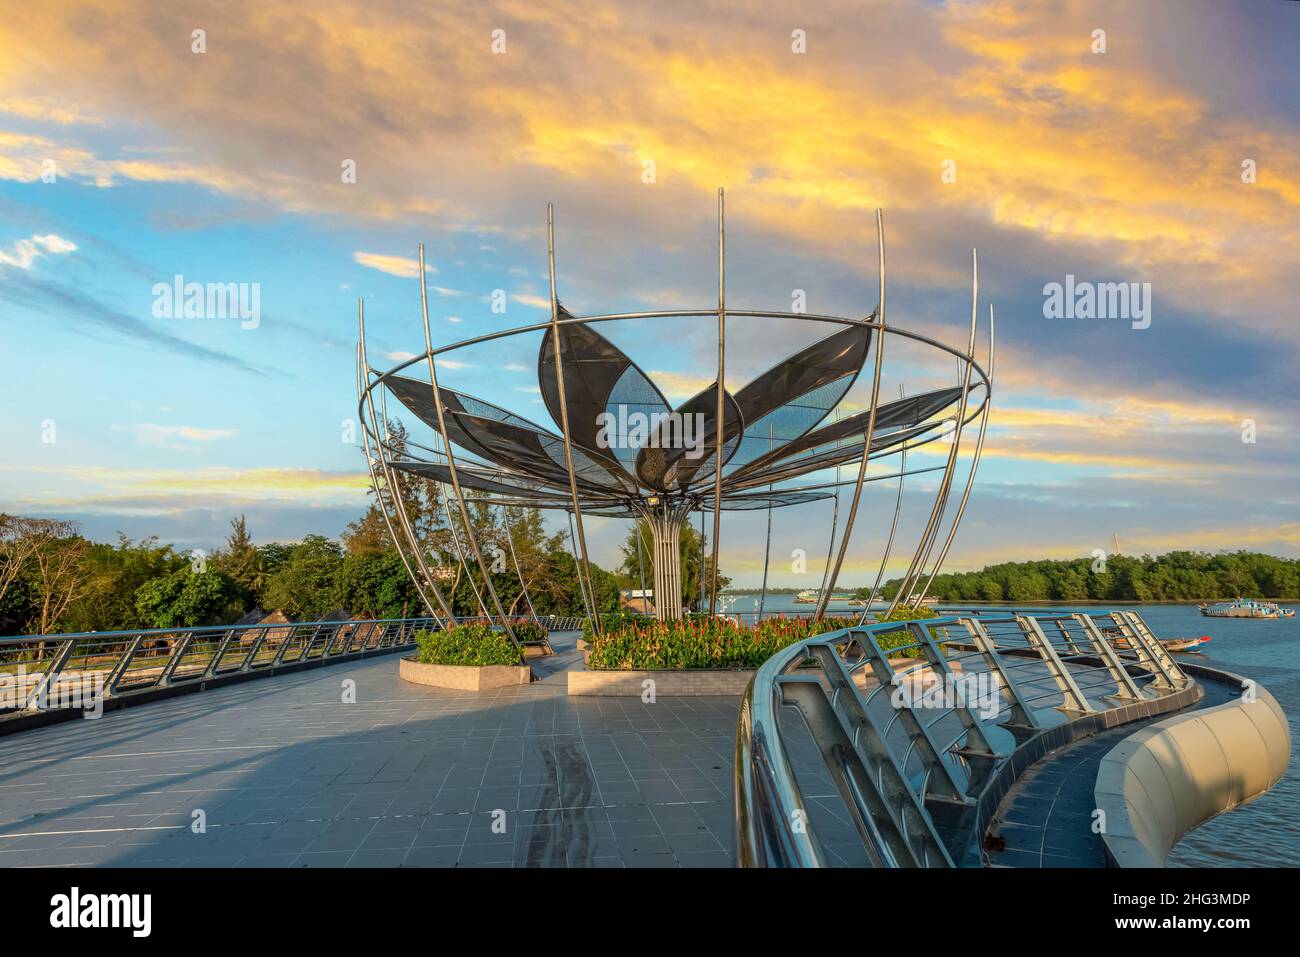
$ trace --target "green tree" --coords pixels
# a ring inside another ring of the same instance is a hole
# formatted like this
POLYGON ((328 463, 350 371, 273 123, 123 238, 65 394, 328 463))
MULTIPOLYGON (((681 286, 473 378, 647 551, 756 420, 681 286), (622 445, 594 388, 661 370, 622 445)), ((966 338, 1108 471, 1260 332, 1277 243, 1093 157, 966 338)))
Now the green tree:
POLYGON ((92 543, 87 550, 85 561, 89 574, 84 594, 69 608, 63 627, 71 631, 110 631, 153 627, 152 623, 138 611, 135 601, 136 591, 148 581, 166 576, 179 569, 188 567, 189 562, 169 545, 159 545, 156 536, 135 541, 120 532, 116 544, 92 543))
POLYGON ((333 605, 342 606, 354 614, 370 618, 395 618, 419 613, 423 607, 416 589, 396 552, 391 550, 384 552, 359 552, 346 555, 337 569, 337 581, 333 605))
POLYGON ((265 584, 265 577, 257 549, 254 545, 248 533, 245 516, 241 515, 231 521, 232 530, 226 541, 226 547, 216 564, 251 596, 259 596, 265 584))
POLYGON ((195 571, 187 566, 163 577, 152 579, 141 586, 135 593, 136 610, 148 627, 161 628, 202 626, 219 623, 238 593, 238 585, 225 573, 214 570, 195 571))
POLYGON ((336 603, 336 582, 343 560, 338 543, 321 535, 310 535, 291 548, 287 560, 269 576, 263 597, 264 607, 281 611, 293 618, 315 617, 333 609, 336 603))

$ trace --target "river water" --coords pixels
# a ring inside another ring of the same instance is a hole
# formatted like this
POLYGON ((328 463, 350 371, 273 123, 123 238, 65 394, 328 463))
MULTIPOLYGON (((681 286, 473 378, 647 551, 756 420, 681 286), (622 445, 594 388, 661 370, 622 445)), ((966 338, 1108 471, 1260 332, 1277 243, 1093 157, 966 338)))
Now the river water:
MULTIPOLYGON (((1254 679, 1274 696, 1288 716, 1293 742, 1300 733, 1300 618, 1270 620, 1203 618, 1195 605, 1126 605, 1117 607, 1138 610, 1159 638, 1209 635, 1212 639, 1202 653, 1177 656, 1254 679)), ((1168 856, 1170 867, 1259 866, 1300 866, 1300 764, 1293 755, 1285 775, 1273 789, 1249 805, 1213 819, 1186 836, 1168 856)), ((768 595, 764 611, 810 611, 813 606, 795 603, 792 595, 768 595)), ((738 595, 725 604, 728 612, 756 611, 759 596, 738 595)), ((1069 608, 1053 604, 1052 611, 1103 612, 1110 607, 1097 606, 1069 608)), ((836 601, 830 607, 831 613, 846 613, 851 607, 836 601)), ((852 606, 853 613, 860 614, 861 606, 852 606)))

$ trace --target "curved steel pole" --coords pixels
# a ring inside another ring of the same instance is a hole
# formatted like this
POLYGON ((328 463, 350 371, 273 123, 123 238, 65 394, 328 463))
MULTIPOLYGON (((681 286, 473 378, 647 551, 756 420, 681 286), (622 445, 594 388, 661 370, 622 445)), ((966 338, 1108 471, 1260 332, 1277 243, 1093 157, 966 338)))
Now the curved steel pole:
POLYGON ((521 590, 531 617, 536 624, 541 625, 528 592, 517 556, 510 527, 508 511, 503 506, 502 515, 503 525, 505 530, 508 544, 515 569, 521 585, 521 590))
MULTIPOLYGON (((410 541, 411 547, 417 551, 417 561, 424 570, 427 580, 434 581, 423 559, 423 550, 418 546, 419 537, 415 529, 414 523, 403 508, 400 513, 401 521, 410 541)), ((385 449, 392 436, 389 427, 390 419, 387 414, 387 389, 379 389, 379 413, 382 424, 382 441, 376 440, 381 450, 385 449)), ((396 470, 390 467, 389 471, 392 477, 389 486, 401 490, 396 475, 396 470)), ((454 596, 448 607, 454 619, 454 596)), ((369 398, 373 414, 373 393, 369 398)))
MULTIPOLYGON (((835 469, 836 475, 832 523, 828 544, 828 552, 821 584, 822 591, 826 590, 827 580, 830 572, 835 540, 835 536, 838 525, 838 517, 840 505, 840 490, 841 466, 837 464, 835 469)), ((841 447, 841 441, 836 441, 836 448, 841 447)), ((836 409, 835 421, 838 421, 839 415, 836 409)))
MULTIPOLYGON (((707 589, 706 569, 708 564, 706 553, 705 513, 701 500, 699 531, 699 554, 701 565, 699 572, 699 610, 702 614, 706 603, 707 589)), ((689 515, 687 515, 687 521, 689 521, 689 515)))
MULTIPOLYGON (((417 565, 451 624, 455 623, 454 614, 451 607, 443 597, 423 558, 422 552, 399 494, 400 488, 384 453, 383 436, 387 434, 387 421, 381 434, 377 421, 373 401, 368 388, 361 389, 363 380, 368 379, 369 364, 366 356, 364 314, 364 300, 359 298, 358 303, 359 336, 358 349, 358 382, 359 394, 364 396, 365 404, 374 434, 377 455, 393 507, 398 517, 398 523, 405 533, 417 565)), ((396 535, 380 498, 380 504, 385 516, 385 523, 389 530, 400 556, 401 552, 396 535)), ((362 421, 362 429, 366 444, 368 464, 370 460, 369 436, 362 421)), ((416 577, 412 575, 418 591, 427 605, 427 598, 416 577)), ((372 482, 375 478, 373 463, 371 465, 372 482)), ((377 498, 380 492, 376 483, 377 498)), ((359 415, 362 410, 359 402, 359 415)))
MULTIPOLYGON (((905 604, 919 605, 919 601, 913 602, 913 595, 925 576, 925 570, 938 537, 951 495, 961 434, 965 424, 959 421, 959 427, 954 431, 953 442, 943 481, 942 503, 914 577, 903 600, 905 604)), ((959 413, 959 420, 964 419, 968 400, 975 354, 977 311, 977 302, 972 302, 972 324, 964 371, 963 398, 959 413)), ((984 407, 987 411, 990 396, 986 395, 984 407)), ((959 379, 963 374, 963 369, 959 360, 959 379)), ((977 277, 977 266, 973 270, 977 277)))
POLYGON ((472 576, 472 572, 467 563, 464 552, 455 529, 453 517, 449 504, 450 498, 444 485, 443 494, 444 509, 454 549, 460 568, 469 584, 474 595, 481 615, 490 622, 491 618, 480 591, 472 576))
POLYGON ((715 477, 713 529, 710 612, 710 617, 715 616, 718 593, 718 559, 721 510, 724 433, 725 354, 725 205, 723 188, 718 188, 718 265, 719 269, 718 302, 718 364, 716 414, 715 477))
POLYGON ((877 316, 880 328, 877 338, 870 411, 858 476, 846 521, 846 526, 828 586, 819 599, 813 619, 818 622, 824 614, 830 591, 834 588, 848 548, 867 470, 877 417, 879 392, 885 340, 886 293, 885 255, 882 211, 877 207, 879 294, 877 316))
MULTIPOLYGON (((770 560, 770 545, 773 507, 770 497, 767 512, 767 528, 765 546, 764 568, 762 586, 756 620, 756 624, 761 622, 764 610, 770 560)), ((774 450, 774 428, 770 422, 769 427, 769 450, 774 450)), ((774 486, 769 483, 769 494, 774 486)))
POLYGON ((639 517, 634 520, 634 530, 636 534, 637 563, 641 592, 640 600, 643 611, 647 607, 643 555, 642 554, 644 543, 640 528, 640 519, 639 517))
POLYGON ((593 635, 599 635, 601 631, 597 604, 591 579, 587 547, 580 509, 574 466, 558 325, 558 301, 556 288, 553 213, 553 205, 547 203, 548 265, 552 323, 551 328, 563 442, 573 509, 572 516, 576 522, 577 540, 581 552, 579 573, 580 579, 585 579, 586 589, 591 601, 593 635))
POLYGON ((931 513, 906 574, 892 601, 887 614, 893 613, 900 601, 909 601, 917 580, 937 536, 939 522, 946 505, 964 422, 974 358, 978 304, 978 269, 977 250, 972 249, 972 309, 970 330, 962 392, 953 437, 945 467, 945 473, 936 497, 931 513))
POLYGON ((989 331, 989 361, 988 374, 990 383, 978 434, 970 472, 951 527, 923 589, 916 601, 917 606, 923 601, 934 579, 938 574, 952 544, 959 524, 962 519, 971 492, 982 453, 991 403, 991 392, 995 363, 994 308, 991 302, 989 309, 990 316, 989 331))
MULTIPOLYGON (((376 495, 377 503, 395 549, 426 609, 442 629, 446 626, 435 610, 418 576, 411 566, 402 549, 388 513, 388 507, 384 502, 379 484, 379 477, 375 470, 369 439, 369 433, 362 422, 363 448, 373 489, 376 495)), ((361 347, 358 343, 356 372, 359 402, 371 402, 362 387, 362 354, 361 347)), ((444 604, 439 593, 439 605, 450 620, 454 622, 454 618, 444 604)))
POLYGON ((593 621, 593 633, 599 633, 596 631, 597 625, 588 598, 587 590, 584 586, 581 572, 578 566, 579 562, 577 551, 577 544, 575 539, 573 513, 568 511, 571 540, 571 548, 575 561, 575 572, 583 606, 589 619, 593 621))
MULTIPOLYGON (((906 472, 906 459, 908 447, 905 442, 902 447, 899 474, 899 484, 895 510, 891 524, 890 530, 882 557, 881 564, 871 592, 859 620, 859 626, 864 624, 868 613, 877 596, 883 576, 891 551, 900 516, 906 472)), ((900 399, 904 397, 904 387, 900 385, 900 399)))
POLYGON ((451 484, 456 496, 468 543, 477 561, 487 590, 507 635, 516 648, 521 647, 513 632, 491 581, 490 574, 477 543, 466 503, 460 485, 452 448, 446 428, 444 408, 437 380, 435 359, 433 355, 427 301, 425 270, 424 245, 419 243, 419 271, 421 306, 429 374, 439 429, 447 462, 451 484))

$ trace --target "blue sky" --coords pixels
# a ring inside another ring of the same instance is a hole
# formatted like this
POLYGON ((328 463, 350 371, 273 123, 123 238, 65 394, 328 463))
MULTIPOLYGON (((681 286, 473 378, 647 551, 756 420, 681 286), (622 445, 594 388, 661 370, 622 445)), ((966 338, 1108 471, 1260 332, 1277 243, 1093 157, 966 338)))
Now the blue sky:
MULTIPOLYGON (((336 2, 299 10, 274 4, 71 3, 40 10, 2 0, 0 25, 0 329, 7 359, 0 387, 0 510, 75 518, 93 538, 155 534, 183 546, 213 547, 241 512, 259 541, 337 533, 365 507, 362 453, 340 438, 355 409, 356 298, 366 298, 369 358, 383 368, 422 348, 417 282, 408 273, 418 242, 426 242, 434 335, 439 345, 546 317, 545 203, 555 202, 561 299, 575 312, 708 306, 716 299, 714 188, 728 188, 728 302, 780 310, 803 288, 810 310, 863 316, 876 305, 874 207, 886 210, 891 322, 960 345, 969 312, 969 248, 980 248, 982 305, 998 307, 998 378, 986 456, 950 568, 1006 559, 1087 554, 1119 535, 1124 551, 1239 548, 1300 555, 1296 502, 1297 329, 1292 308, 1300 224, 1300 123, 1289 56, 1300 44, 1300 12, 1293 5, 1002 3, 823 5, 794 21, 778 5, 702 6, 671 17, 629 5, 377 3, 363 13, 336 2), (1152 283, 1153 324, 1044 318, 1043 286, 1066 278, 1152 283), (180 274, 192 281, 259 284, 261 320, 154 318, 152 288, 180 274), (511 295, 505 316, 489 310, 492 289, 511 295), (791 52, 791 30, 806 31, 807 54, 791 52), (491 30, 506 30, 506 53, 491 53, 491 30), (192 30, 205 30, 206 53, 192 52, 192 30), (343 184, 339 169, 354 159, 358 181, 343 184), (1256 422, 1257 441, 1241 442, 1245 418, 1256 422), (1093 53, 1094 29, 1105 29, 1106 52, 1093 53)), ((534 335, 460 353, 439 379, 541 422, 534 335)), ((676 399, 713 379, 714 326, 679 322, 661 342, 635 327, 605 329, 676 399)), ((830 502, 777 512, 773 536, 773 581, 812 586, 825 558, 830 502), (807 574, 790 571, 793 549, 809 554, 807 574)), ((812 330, 737 320, 729 329, 728 385, 734 388, 819 334, 812 330)), ((870 487, 843 581, 869 580, 892 512, 892 485, 870 487)), ((761 575, 763 516, 724 517, 723 568, 744 584, 761 575)), ((949 383, 956 369, 904 348, 887 354, 884 394, 949 383)), ((929 508, 930 479, 917 479, 900 534, 914 540, 929 508)), ((611 564, 623 524, 592 520, 593 557, 611 564)))

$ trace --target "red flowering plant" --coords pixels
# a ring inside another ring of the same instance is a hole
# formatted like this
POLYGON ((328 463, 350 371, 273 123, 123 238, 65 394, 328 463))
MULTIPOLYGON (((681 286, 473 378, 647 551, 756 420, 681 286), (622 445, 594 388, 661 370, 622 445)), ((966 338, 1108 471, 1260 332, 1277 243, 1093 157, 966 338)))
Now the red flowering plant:
MULTIPOLYGON (((809 618, 774 616, 756 624, 741 623, 733 619, 695 617, 682 620, 664 621, 630 616, 624 620, 609 622, 599 636, 592 636, 588 667, 594 670, 665 670, 706 669, 736 670, 756 668, 779 650, 812 636, 856 626, 857 618, 828 617, 815 622, 809 618)), ((904 635, 883 635, 882 647, 910 643, 911 639, 904 635)))

